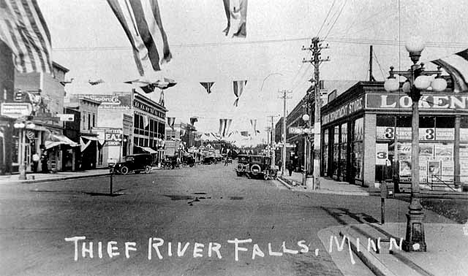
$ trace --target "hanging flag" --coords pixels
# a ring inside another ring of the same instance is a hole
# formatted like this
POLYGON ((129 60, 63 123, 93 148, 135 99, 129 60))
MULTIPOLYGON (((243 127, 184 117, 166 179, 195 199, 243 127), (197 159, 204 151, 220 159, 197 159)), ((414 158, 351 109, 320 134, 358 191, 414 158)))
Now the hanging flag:
POLYGON ((211 88, 214 84, 214 82, 200 82, 201 85, 206 89, 208 94, 212 93, 211 92, 211 88))
POLYGON ((95 86, 93 85, 97 85, 105 82, 104 81, 104 80, 100 79, 95 81, 88 80, 88 82, 89 84, 95 86))
POLYGON ((468 49, 462 51, 446 57, 439 59, 431 61, 433 63, 443 68, 452 76, 454 83, 454 92, 458 93, 459 92, 463 92, 468 91, 468 49))
POLYGON ((254 131, 255 135, 257 135, 256 124, 257 126, 257 120, 255 119, 250 119, 250 123, 254 131))
POLYGON ((247 83, 247 80, 242 80, 240 81, 235 81, 233 82, 233 86, 234 94, 237 98, 234 103, 234 106, 238 107, 238 102, 241 95, 243 91, 244 87, 247 83))
POLYGON ((173 129, 174 129, 174 127, 175 119, 177 118, 173 117, 167 117, 167 122, 169 126, 173 129))
POLYGON ((36 0, 0 0, 0 38, 11 50, 14 56, 13 61, 15 67, 20 73, 41 72, 52 73, 51 42, 51 38, 49 30, 42 14, 36 0))
POLYGON ((161 70, 160 65, 171 60, 172 56, 169 47, 167 36, 163 28, 161 16, 157 0, 107 0, 110 6, 123 28, 129 40, 132 45, 134 57, 140 75, 144 76, 146 71, 152 70, 157 71, 161 70))
POLYGON ((246 30, 246 26, 247 8, 248 0, 223 0, 224 8, 227 20, 227 27, 223 31, 226 36, 231 32, 233 37, 240 37, 245 38, 247 34, 246 30), (237 25, 233 25, 233 24, 237 22, 237 25))
POLYGON ((190 119, 190 123, 193 127, 195 123, 198 122, 198 117, 191 117, 190 119))
POLYGON ((174 80, 166 78, 163 78, 163 80, 157 80, 156 82, 152 82, 144 80, 138 80, 140 79, 130 81, 126 81, 125 83, 132 84, 139 86, 144 92, 148 94, 149 93, 154 92, 155 89, 158 88, 162 90, 175 86, 177 84, 174 80))
POLYGON ((230 126, 232 122, 232 119, 220 119, 220 124, 219 133, 220 137, 226 137, 228 135, 230 126))

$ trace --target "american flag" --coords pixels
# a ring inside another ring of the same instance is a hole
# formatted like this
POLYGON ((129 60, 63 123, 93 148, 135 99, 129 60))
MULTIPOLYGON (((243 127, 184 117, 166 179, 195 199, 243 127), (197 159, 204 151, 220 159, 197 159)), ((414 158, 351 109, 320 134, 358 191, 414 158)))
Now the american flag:
POLYGON ((172 56, 169 46, 167 36, 163 28, 161 16, 157 0, 107 0, 114 13, 119 21, 132 45, 135 61, 139 72, 141 76, 145 76, 145 71, 161 71, 160 65, 171 60, 172 56))
POLYGON ((435 60, 431 61, 433 63, 445 69, 452 77, 454 81, 454 92, 458 93, 459 92, 464 92, 468 91, 468 49, 461 51, 449 56, 435 60))
POLYGON ((52 73, 51 42, 51 36, 46 23, 38 5, 36 0, 0 0, 0 38, 11 50, 14 56, 14 64, 17 70, 22 73, 41 72, 52 73))

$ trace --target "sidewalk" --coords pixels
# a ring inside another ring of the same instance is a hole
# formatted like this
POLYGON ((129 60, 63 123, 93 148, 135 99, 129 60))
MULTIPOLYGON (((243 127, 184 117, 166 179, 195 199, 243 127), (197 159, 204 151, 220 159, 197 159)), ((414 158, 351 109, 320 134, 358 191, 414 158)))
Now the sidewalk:
POLYGON ((26 180, 19 180, 19 174, 5 175, 0 175, 0 184, 27 183, 34 183, 41 182, 56 181, 77 178, 81 178, 101 176, 109 174, 109 168, 104 168, 102 169, 96 169, 83 171, 71 172, 44 173, 27 173, 26 180))
POLYGON ((329 251, 331 244, 333 249, 330 254, 344 275, 353 275, 352 268, 353 260, 349 251, 352 250, 354 258, 358 257, 363 263, 377 275, 467 275, 468 263, 465 259, 468 254, 468 225, 454 224, 444 224, 424 223, 425 229, 427 252, 406 252, 397 247, 400 243, 400 238, 405 238, 406 224, 402 223, 391 223, 383 225, 371 224, 361 224, 332 227, 321 230, 318 234, 325 248, 329 251), (368 249, 368 238, 375 242, 376 248, 380 237, 381 250, 378 254, 372 247, 368 249), (345 237, 347 243, 340 252, 338 247, 345 237), (390 237, 397 241, 393 244, 390 252, 390 237))
POLYGON ((351 184, 347 182, 341 182, 326 178, 320 177, 320 189, 312 191, 308 189, 307 190, 305 185, 302 185, 303 175, 302 173, 293 172, 291 176, 286 172, 282 177, 279 171, 278 180, 287 187, 292 190, 331 194, 352 195, 360 195, 364 196, 375 195, 380 195, 380 190, 374 187, 370 188, 363 187, 358 185, 351 184))

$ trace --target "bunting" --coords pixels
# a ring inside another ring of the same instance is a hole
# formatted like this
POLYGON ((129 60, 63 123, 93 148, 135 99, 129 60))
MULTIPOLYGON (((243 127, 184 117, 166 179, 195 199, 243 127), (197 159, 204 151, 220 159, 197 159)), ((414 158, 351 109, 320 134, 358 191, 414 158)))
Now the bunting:
POLYGON ((125 83, 132 84, 139 86, 145 93, 152 93, 157 88, 161 89, 159 90, 164 90, 171 87, 175 86, 177 84, 174 80, 166 78, 163 78, 163 80, 157 80, 156 82, 152 82, 144 80, 138 80, 140 79, 130 81, 126 81, 125 83))
POLYGON ((219 135, 222 137, 226 137, 228 135, 230 126, 232 122, 232 119, 220 119, 219 135))
POLYGON ((235 37, 245 38, 247 34, 246 30, 246 26, 247 8, 248 0, 223 0, 225 13, 227 20, 227 27, 223 31, 227 37, 229 33, 232 33, 232 36, 235 37), (233 24, 237 22, 237 25, 233 25, 233 24))
POLYGON ((160 65, 171 60, 172 56, 169 47, 167 36, 163 28, 161 16, 157 0, 107 0, 108 3, 122 26, 127 37, 132 45, 135 62, 141 76, 145 76, 145 71, 161 71, 160 65))
POLYGON ((11 50, 14 56, 13 61, 15 68, 22 73, 39 72, 52 73, 51 42, 51 38, 49 30, 42 14, 36 0, 0 0, 0 38, 11 50))
POLYGON ((257 128, 256 130, 257 123, 257 119, 250 119, 250 123, 254 131, 255 135, 257 135, 257 128))
POLYGON ((177 118, 173 117, 167 117, 167 123, 174 131, 174 127, 175 119, 177 118))
POLYGON ((211 89, 214 84, 214 82, 200 82, 200 83, 206 90, 209 95, 211 93, 211 89))
POLYGON ((468 91, 468 49, 462 51, 446 57, 439 59, 431 61, 433 63, 443 68, 452 76, 454 83, 454 92, 461 92, 468 91))
POLYGON ((247 83, 247 80, 242 80, 240 81, 234 81, 233 84, 234 95, 237 97, 234 103, 234 106, 238 106, 239 99, 242 93, 244 88, 247 83))

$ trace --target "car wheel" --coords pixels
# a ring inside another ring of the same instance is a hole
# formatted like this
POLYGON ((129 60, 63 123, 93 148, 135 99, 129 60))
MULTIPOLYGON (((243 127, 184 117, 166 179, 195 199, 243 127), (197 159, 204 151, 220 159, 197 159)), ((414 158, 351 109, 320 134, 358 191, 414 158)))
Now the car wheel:
POLYGON ((151 171, 151 167, 147 165, 145 168, 145 173, 149 174, 151 171))
POLYGON ((259 174, 261 171, 261 167, 257 164, 253 164, 250 169, 251 174, 255 176, 259 174))
POLYGON ((124 166, 123 165, 120 169, 121 174, 125 175, 129 173, 129 171, 128 167, 124 166))

